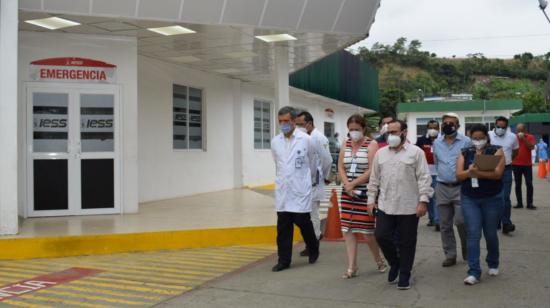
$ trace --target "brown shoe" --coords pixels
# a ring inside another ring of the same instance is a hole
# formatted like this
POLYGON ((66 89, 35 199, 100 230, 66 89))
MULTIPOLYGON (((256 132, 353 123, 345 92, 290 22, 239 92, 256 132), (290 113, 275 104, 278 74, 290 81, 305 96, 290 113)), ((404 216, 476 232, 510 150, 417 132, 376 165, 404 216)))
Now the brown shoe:
POLYGON ((444 260, 442 264, 443 267, 448 267, 452 266, 456 264, 456 258, 448 258, 444 260))

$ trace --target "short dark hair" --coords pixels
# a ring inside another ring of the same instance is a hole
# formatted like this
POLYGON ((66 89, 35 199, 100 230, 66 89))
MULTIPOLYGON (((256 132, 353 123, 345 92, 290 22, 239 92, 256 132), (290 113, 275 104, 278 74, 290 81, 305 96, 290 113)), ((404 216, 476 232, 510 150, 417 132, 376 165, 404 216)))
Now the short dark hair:
POLYGON ((495 124, 500 121, 505 122, 508 127, 509 120, 506 117, 502 116, 500 116, 496 118, 495 123, 495 124))
POLYGON ((430 125, 435 123, 436 124, 439 126, 439 122, 437 120, 431 119, 433 120, 429 120, 427 124, 427 127, 431 126, 430 125))
POLYGON ((308 122, 312 122, 310 123, 314 124, 314 120, 311 114, 307 111, 304 111, 300 112, 297 116, 297 117, 301 117, 304 116, 305 121, 308 122))
POLYGON ((379 127, 382 123, 384 118, 391 118, 393 122, 395 120, 396 120, 395 116, 391 114, 381 114, 378 124, 379 127))
POLYGON ((395 119, 392 121, 388 123, 390 124, 395 123, 399 123, 400 125, 401 131, 406 130, 407 128, 407 123, 404 121, 395 119))
POLYGON ((290 106, 285 106, 281 108, 280 108, 278 112, 278 116, 287 115, 285 114, 290 114, 291 118, 292 119, 294 120, 297 116, 297 110, 294 108, 290 106))
POLYGON ((481 131, 482 132, 488 137, 489 137, 488 130, 487 126, 483 124, 475 124, 471 126, 469 130, 470 134, 470 136, 475 132, 481 131))

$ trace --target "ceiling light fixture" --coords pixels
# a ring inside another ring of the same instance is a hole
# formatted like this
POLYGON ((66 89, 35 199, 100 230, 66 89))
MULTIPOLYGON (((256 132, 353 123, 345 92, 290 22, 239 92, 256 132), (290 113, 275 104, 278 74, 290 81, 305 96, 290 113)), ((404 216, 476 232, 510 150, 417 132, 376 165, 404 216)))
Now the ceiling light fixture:
POLYGON ((256 38, 268 43, 276 42, 287 41, 297 40, 298 39, 289 34, 275 34, 271 35, 265 35, 255 36, 256 38))
POLYGON ((69 27, 80 25, 80 23, 65 19, 58 17, 50 17, 48 18, 28 20, 24 22, 31 24, 51 30, 55 30, 64 28, 69 27))
POLYGON ((153 32, 167 36, 185 34, 196 33, 196 31, 177 25, 173 26, 171 26, 155 28, 148 28, 148 30, 153 32))

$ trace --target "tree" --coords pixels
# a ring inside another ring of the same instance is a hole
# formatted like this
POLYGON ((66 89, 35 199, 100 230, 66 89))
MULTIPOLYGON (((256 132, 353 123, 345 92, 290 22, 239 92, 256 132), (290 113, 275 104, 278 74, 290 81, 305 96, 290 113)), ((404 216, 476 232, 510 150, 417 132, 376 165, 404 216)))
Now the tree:
POLYGON ((400 89, 396 87, 390 87, 382 90, 380 101, 380 114, 397 114, 397 104, 405 101, 405 93, 400 89))
POLYGON ((407 55, 414 55, 418 54, 422 45, 422 43, 418 40, 415 39, 410 42, 407 51, 407 55))
POLYGON ((545 100, 543 96, 541 91, 531 91, 524 95, 523 100, 523 108, 521 113, 535 113, 546 112, 547 110, 547 105, 545 104, 545 100))
POLYGON ((406 53, 405 45, 407 41, 408 40, 404 37, 401 37, 397 39, 392 48, 392 53, 401 55, 406 53))

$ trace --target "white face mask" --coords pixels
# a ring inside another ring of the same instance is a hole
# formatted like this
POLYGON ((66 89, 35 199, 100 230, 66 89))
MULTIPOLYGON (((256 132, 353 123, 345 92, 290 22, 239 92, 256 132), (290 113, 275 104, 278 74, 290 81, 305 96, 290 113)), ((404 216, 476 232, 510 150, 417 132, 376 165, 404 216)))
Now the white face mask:
POLYGON ((401 137, 399 136, 393 135, 389 135, 387 139, 388 145, 393 148, 394 148, 400 145, 401 143, 401 137))
POLYGON ((439 131, 435 129, 428 129, 427 133, 428 137, 437 137, 439 133, 439 131))
POLYGON ((297 127, 298 130, 302 132, 307 134, 308 133, 306 128, 304 127, 297 127))
POLYGON ((503 136, 506 132, 506 128, 502 128, 499 127, 495 128, 495 134, 498 136, 503 136))
POLYGON ((485 139, 481 140, 472 140, 472 144, 477 148, 475 149, 481 149, 487 144, 487 140, 485 139))
POLYGON ((359 131, 350 131, 349 133, 351 140, 356 141, 358 141, 362 139, 363 137, 363 133, 359 131))

